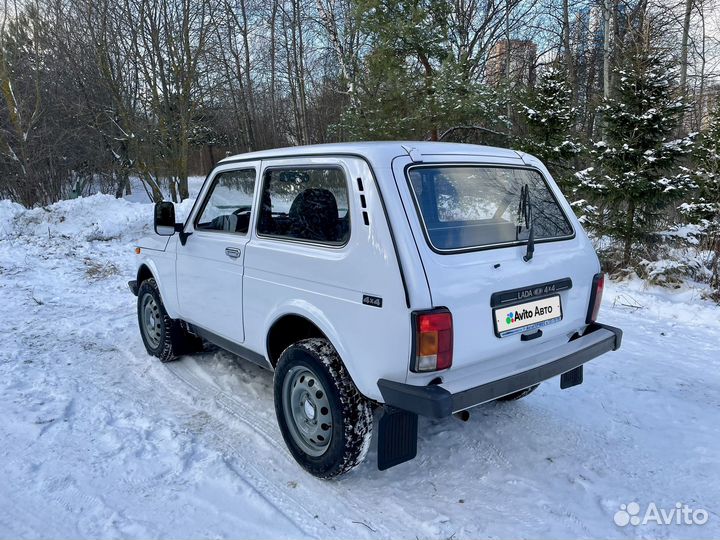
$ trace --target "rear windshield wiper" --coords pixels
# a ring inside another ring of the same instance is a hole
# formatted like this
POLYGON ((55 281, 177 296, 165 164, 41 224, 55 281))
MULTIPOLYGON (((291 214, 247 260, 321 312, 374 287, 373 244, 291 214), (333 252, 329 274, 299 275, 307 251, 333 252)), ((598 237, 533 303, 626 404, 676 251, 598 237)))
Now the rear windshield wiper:
POLYGON ((534 252, 534 227, 531 202, 529 192, 529 185, 525 184, 521 189, 520 212, 526 228, 528 231, 527 250, 523 258, 524 262, 528 262, 533 258, 534 252))

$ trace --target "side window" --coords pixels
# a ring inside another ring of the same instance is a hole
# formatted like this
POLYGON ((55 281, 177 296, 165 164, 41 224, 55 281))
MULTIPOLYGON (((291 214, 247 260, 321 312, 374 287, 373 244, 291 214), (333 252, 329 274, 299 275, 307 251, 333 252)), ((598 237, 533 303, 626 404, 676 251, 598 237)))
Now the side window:
POLYGON ((265 172, 262 195, 262 204, 258 226, 258 234, 319 242, 337 245, 345 244, 350 236, 350 223, 347 181, 344 172, 339 167, 308 167, 306 168, 272 169, 265 172))
POLYGON ((195 226, 196 230, 206 230, 232 232, 246 234, 249 228, 250 218, 252 207, 256 173, 254 169, 221 172, 215 178, 195 226))

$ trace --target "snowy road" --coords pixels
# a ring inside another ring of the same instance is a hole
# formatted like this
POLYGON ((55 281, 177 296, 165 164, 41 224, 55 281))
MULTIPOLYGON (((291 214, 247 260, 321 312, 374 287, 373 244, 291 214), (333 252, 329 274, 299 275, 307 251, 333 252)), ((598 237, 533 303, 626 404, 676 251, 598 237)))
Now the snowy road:
POLYGON ((147 356, 137 331, 134 299, 125 285, 132 272, 132 240, 146 233, 152 207, 97 196, 30 211, 0 201, 0 537, 338 537, 342 538, 591 537, 720 537, 720 308, 696 298, 692 291, 643 290, 636 284, 608 285, 601 320, 625 329, 624 347, 587 365, 584 385, 561 392, 557 380, 544 384, 531 397, 516 403, 490 404, 473 409, 469 422, 421 420, 418 459, 385 472, 376 471, 374 449, 361 467, 339 481, 323 482, 306 475, 291 459, 276 428, 271 392, 272 374, 215 349, 165 366, 147 356), (679 502, 709 512, 706 525, 614 525, 613 514, 630 501, 671 509, 679 502), (635 301, 642 306, 639 310, 620 305, 635 301))

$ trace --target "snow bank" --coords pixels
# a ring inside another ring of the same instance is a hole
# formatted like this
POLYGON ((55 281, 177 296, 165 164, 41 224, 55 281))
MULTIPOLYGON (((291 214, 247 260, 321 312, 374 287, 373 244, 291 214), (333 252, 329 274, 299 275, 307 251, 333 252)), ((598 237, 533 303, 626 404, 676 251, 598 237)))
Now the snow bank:
POLYGON ((139 233, 149 232, 152 219, 152 205, 127 202, 109 195, 97 194, 92 196, 62 201, 49 206, 28 209, 8 201, 0 201, 0 221, 6 237, 51 237, 73 238, 86 241, 108 241, 130 236, 137 237, 139 233))
POLYGON ((649 317, 655 320, 661 320, 693 326, 701 322, 702 326, 720 329, 720 319, 718 315, 718 306, 711 301, 702 298, 703 292, 707 290, 707 285, 689 283, 677 288, 671 288, 648 284, 647 282, 637 277, 620 282, 606 281, 606 285, 600 319, 604 310, 611 308, 623 311, 636 312, 644 317, 649 317))
POLYGON ((19 204, 6 200, 0 200, 0 239, 6 238, 14 236, 15 231, 14 226, 16 217, 22 213, 25 209, 19 204))
MULTIPOLYGON (((90 196, 61 201, 46 207, 27 209, 18 204, 5 200, 0 202, 0 237, 10 238, 22 236, 26 237, 47 238, 60 237, 89 242, 95 241, 134 240, 152 232, 153 203, 131 202, 103 194, 95 194, 90 196)), ((189 199, 176 206, 178 219, 184 219, 195 200, 189 199)))

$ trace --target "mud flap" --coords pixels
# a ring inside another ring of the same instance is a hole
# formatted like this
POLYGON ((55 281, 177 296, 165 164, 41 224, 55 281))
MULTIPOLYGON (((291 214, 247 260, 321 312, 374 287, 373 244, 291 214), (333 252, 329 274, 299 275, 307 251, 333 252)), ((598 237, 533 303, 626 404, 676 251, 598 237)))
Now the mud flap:
POLYGON ((561 389, 565 389, 582 384, 583 380, 583 365, 581 365, 561 375, 560 385, 561 389))
POLYGON ((190 331, 184 322, 179 320, 173 320, 171 327, 171 339, 173 344, 178 344, 175 351, 178 356, 194 354, 203 351, 203 346, 202 339, 190 331))
POLYGON ((384 407, 379 420, 378 439, 378 470, 385 470, 415 458, 417 454, 418 415, 413 413, 386 406, 384 407))

